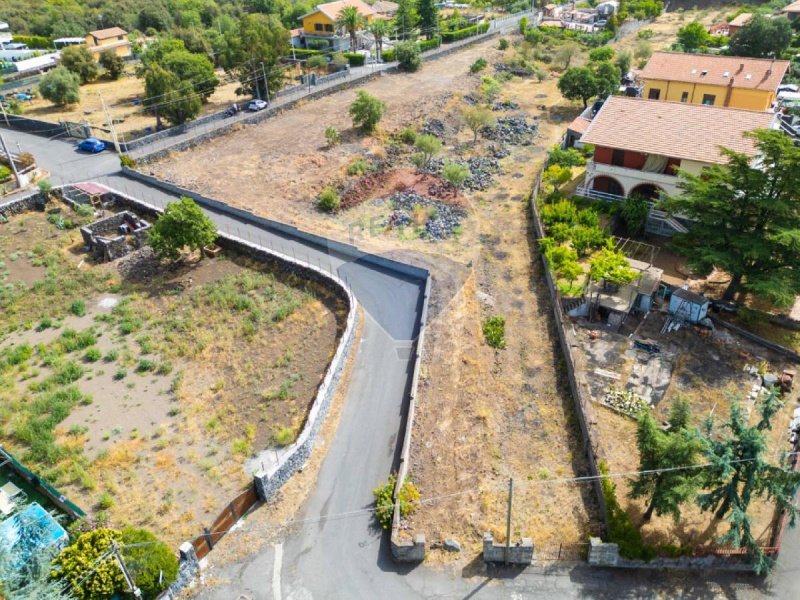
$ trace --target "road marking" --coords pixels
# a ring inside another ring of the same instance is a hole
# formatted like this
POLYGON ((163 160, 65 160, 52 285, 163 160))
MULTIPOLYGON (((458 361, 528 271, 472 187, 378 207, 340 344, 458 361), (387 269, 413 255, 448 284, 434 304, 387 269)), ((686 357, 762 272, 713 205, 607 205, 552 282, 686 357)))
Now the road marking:
POLYGON ((281 567, 283 550, 282 543, 279 543, 274 546, 275 551, 273 567, 272 587, 273 597, 274 600, 282 600, 281 589, 281 567))

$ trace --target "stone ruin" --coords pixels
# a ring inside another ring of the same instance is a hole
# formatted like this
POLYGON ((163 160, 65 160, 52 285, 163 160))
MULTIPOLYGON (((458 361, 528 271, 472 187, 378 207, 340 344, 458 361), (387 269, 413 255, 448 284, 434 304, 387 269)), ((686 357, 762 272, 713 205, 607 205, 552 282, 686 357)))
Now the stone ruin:
POLYGON ((144 243, 151 225, 130 211, 123 211, 96 221, 80 229, 85 244, 90 254, 100 262, 112 261, 126 255, 132 251, 141 247, 144 243))

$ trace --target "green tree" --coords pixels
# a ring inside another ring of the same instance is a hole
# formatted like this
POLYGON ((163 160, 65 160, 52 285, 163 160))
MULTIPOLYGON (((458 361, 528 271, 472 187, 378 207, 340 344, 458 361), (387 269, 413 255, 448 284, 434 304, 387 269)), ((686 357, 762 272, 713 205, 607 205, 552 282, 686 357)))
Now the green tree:
POLYGON ((266 74, 270 91, 277 92, 283 85, 284 73, 279 61, 289 50, 289 32, 275 15, 247 14, 240 19, 236 28, 225 33, 220 58, 220 64, 228 73, 238 78, 241 84, 236 93, 265 97, 267 88, 262 74, 266 74))
POLYGON ((160 60, 160 65, 175 75, 181 83, 188 82, 196 94, 205 102, 214 92, 219 83, 214 71, 214 66, 210 59, 205 54, 194 54, 184 49, 170 51, 160 60))
POLYGON ((202 100, 195 92, 190 82, 180 80, 177 75, 157 64, 153 63, 145 66, 142 72, 145 83, 145 93, 146 97, 143 103, 146 108, 155 115, 157 130, 162 128, 162 117, 174 125, 180 125, 197 116, 202 108, 202 100))
POLYGON ((613 248, 613 243, 609 239, 609 244, 605 247, 599 250, 590 260, 590 275, 594 281, 603 282, 607 282, 613 285, 624 285, 633 281, 639 277, 639 273, 635 270, 631 268, 623 253, 613 248))
POLYGON ((646 201, 640 195, 633 195, 626 198, 620 206, 620 212, 626 227, 628 235, 634 237, 644 233, 646 223, 650 208, 646 201))
POLYGON ((105 51, 100 54, 99 64, 104 68, 109 79, 114 80, 118 80, 124 69, 124 59, 116 54, 112 51, 105 51))
POLYGON ((127 567, 146 600, 155 598, 176 579, 178 571, 178 561, 173 551, 153 534, 145 530, 126 526, 121 532, 121 540, 123 545, 122 554, 127 567))
POLYGON ((217 236, 216 226, 195 202, 191 198, 181 197, 179 201, 168 204, 163 214, 156 220, 149 233, 148 242, 157 256, 161 259, 176 260, 180 257, 182 249, 187 248, 192 251, 200 250, 205 246, 213 244, 217 236))
POLYGON ((385 112, 386 107, 385 103, 369 94, 364 90, 358 90, 356 99, 351 105, 349 110, 354 127, 358 127, 366 133, 372 133, 385 112))
POLYGON ((42 78, 39 84, 39 91, 43 98, 48 100, 58 106, 63 106, 76 103, 80 101, 80 81, 78 75, 70 71, 63 66, 59 66, 45 74, 42 78))
POLYGON ((415 147, 421 153, 423 166, 428 166, 435 156, 442 152, 443 146, 442 142, 435 136, 431 135, 421 135, 416 138, 415 147))
POLYGON ((760 418, 757 424, 749 426, 747 413, 738 402, 731 406, 729 418, 722 428, 725 433, 714 431, 714 421, 710 418, 705 421, 703 434, 711 467, 704 470, 704 487, 706 491, 698 496, 698 503, 703 511, 713 511, 716 519, 727 517, 730 526, 729 530, 719 541, 747 549, 755 571, 760 574, 770 569, 775 563, 763 553, 751 529, 752 519, 748 512, 753 499, 759 498, 773 502, 779 510, 787 511, 793 525, 798 510, 794 503, 794 497, 800 484, 800 472, 796 472, 783 465, 775 465, 768 462, 768 449, 765 431, 771 429, 771 420, 783 404, 774 387, 758 406, 760 418))
POLYGON ((337 28, 348 33, 350 38, 350 50, 354 53, 357 49, 357 32, 363 28, 366 23, 365 19, 360 13, 356 7, 352 6, 346 6, 340 11, 336 21, 337 28))
POLYGON ((623 50, 617 55, 615 63, 618 68, 619 68, 622 75, 627 75, 630 71, 632 63, 632 53, 627 50, 623 50))
POLYGON ((778 304, 789 305, 800 291, 800 210, 800 149, 782 132, 775 130, 760 130, 745 134, 755 140, 759 159, 756 165, 750 156, 726 149, 722 150, 728 165, 707 167, 697 176, 682 171, 681 195, 667 199, 665 209, 675 214, 683 215, 694 221, 688 233, 676 236, 673 242, 677 250, 688 257, 690 266, 703 273, 709 273, 715 266, 731 274, 731 280, 723 295, 724 300, 731 301, 741 289, 765 297, 778 304))
POLYGON ((502 87, 499 81, 488 75, 481 77, 481 83, 480 92, 487 103, 491 103, 496 100, 502 90, 502 87))
POLYGON ((462 110, 462 116, 466 125, 473 132, 473 144, 477 142, 478 135, 484 128, 491 127, 495 124, 496 120, 492 111, 485 107, 477 106, 472 106, 462 110))
POLYGON ((466 166, 452 162, 448 162, 443 166, 441 175, 444 180, 457 189, 460 189, 470 175, 470 171, 466 166))
POLYGON ((402 39, 406 39, 415 29, 419 20, 419 16, 417 12, 414 0, 397 0, 398 8, 394 18, 394 28, 402 39))
POLYGON ((589 55, 589 61, 594 62, 611 61, 616 53, 613 48, 609 46, 601 46, 590 50, 589 55))
POLYGON ((652 45, 647 41, 643 39, 640 39, 635 47, 633 55, 637 62, 639 68, 642 68, 647 62, 652 55, 653 51, 652 45))
POLYGON ((621 75, 619 67, 608 61, 604 61, 593 64, 594 78, 596 86, 596 95, 610 95, 618 91, 621 81, 621 75))
POLYGON ((398 61, 400 70, 408 72, 413 72, 418 70, 421 65, 421 57, 419 47, 417 43, 409 40, 397 43, 395 47, 396 51, 396 58, 398 61))
POLYGON ((677 35, 677 40, 684 51, 691 52, 706 48, 711 41, 711 37, 702 23, 695 21, 684 26, 679 29, 677 35))
POLYGON ((588 100, 595 96, 597 92, 597 83, 593 70, 587 67, 574 67, 567 70, 560 78, 558 82, 558 89, 565 98, 569 100, 581 100, 585 109, 588 105, 588 100))
POLYGON ((438 29, 439 23, 439 10, 434 0, 418 0, 417 9, 419 17, 419 26, 428 39, 432 38, 438 29))
POLYGON ((670 429, 663 432, 649 410, 643 410, 639 417, 637 431, 637 445, 640 457, 639 468, 641 472, 631 483, 630 498, 648 498, 648 506, 643 515, 644 521, 649 521, 654 512, 659 515, 671 514, 677 523, 680 518, 680 507, 695 498, 700 484, 700 469, 682 469, 696 464, 696 458, 703 448, 703 442, 688 430, 688 403, 680 398, 673 406, 670 415, 670 429))
POLYGON ((100 560, 110 548, 112 540, 120 541, 120 532, 107 528, 100 528, 83 534, 74 542, 63 550, 53 561, 53 576, 70 586, 70 594, 82 600, 90 600, 107 599, 124 590, 126 586, 122 572, 114 560, 100 560))
POLYGON ((61 65, 79 76, 80 80, 82 84, 92 81, 98 77, 98 69, 91 53, 86 46, 80 45, 73 45, 65 48, 61 51, 60 60, 61 65))
POLYGON ((785 17, 771 18, 761 15, 755 15, 749 22, 740 29, 730 40, 728 51, 729 55, 760 58, 779 58, 790 45, 792 38, 792 32, 790 22, 785 17))
POLYGON ((382 61, 383 40, 389 36, 392 31, 389 21, 382 19, 374 19, 367 27, 367 31, 372 35, 375 41, 376 51, 376 57, 378 61, 382 61))
POLYGON ((553 59, 554 64, 562 66, 561 67, 565 70, 569 69, 572 61, 580 55, 581 51, 581 46, 574 42, 567 42, 559 47, 555 52, 553 59))

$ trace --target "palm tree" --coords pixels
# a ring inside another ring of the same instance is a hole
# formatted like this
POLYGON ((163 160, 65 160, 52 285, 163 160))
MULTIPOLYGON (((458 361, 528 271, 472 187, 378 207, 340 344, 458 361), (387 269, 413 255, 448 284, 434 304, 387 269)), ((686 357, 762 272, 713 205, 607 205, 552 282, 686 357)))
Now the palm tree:
POLYGON ((357 31, 363 27, 365 21, 363 16, 359 13, 357 8, 353 6, 347 6, 341 10, 336 21, 337 27, 341 30, 348 31, 350 38, 350 52, 356 52, 357 39, 356 35, 357 31))
POLYGON ((387 37, 391 32, 391 27, 388 21, 381 19, 376 19, 367 26, 367 31, 372 34, 375 40, 376 50, 376 57, 378 61, 382 61, 382 46, 384 37, 387 37))

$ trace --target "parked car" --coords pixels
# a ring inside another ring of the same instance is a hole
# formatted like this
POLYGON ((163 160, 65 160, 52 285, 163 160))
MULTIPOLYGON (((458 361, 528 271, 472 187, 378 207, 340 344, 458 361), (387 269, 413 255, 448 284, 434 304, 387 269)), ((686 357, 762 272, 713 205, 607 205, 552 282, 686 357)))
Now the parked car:
POLYGON ((91 153, 97 153, 102 152, 105 148, 105 143, 93 137, 90 137, 85 139, 78 144, 78 150, 91 153))
POLYGON ((255 112, 266 108, 268 105, 266 101, 258 99, 254 99, 247 106, 247 110, 255 112))

